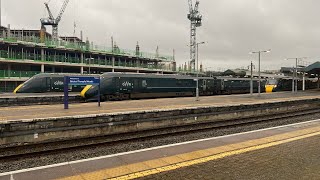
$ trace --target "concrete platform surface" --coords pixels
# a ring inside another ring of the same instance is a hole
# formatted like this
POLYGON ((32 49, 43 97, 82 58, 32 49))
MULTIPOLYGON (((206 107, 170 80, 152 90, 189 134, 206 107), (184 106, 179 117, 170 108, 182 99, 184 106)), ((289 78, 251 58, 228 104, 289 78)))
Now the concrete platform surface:
POLYGON ((252 96, 250 94, 240 95, 210 96, 200 97, 200 101, 195 101, 195 97, 177 98, 149 99, 145 100, 117 101, 119 102, 103 102, 100 107, 97 106, 97 102, 77 104, 71 104, 68 110, 64 110, 63 104, 53 105, 38 105, 14 107, 6 107, 0 108, 0 123, 8 123, 8 121, 25 120, 32 120, 34 119, 63 117, 70 116, 80 116, 100 114, 129 112, 159 110, 168 110, 185 108, 196 107, 210 107, 227 106, 245 104, 252 104, 272 102, 278 102, 294 100, 303 100, 320 98, 320 93, 317 91, 310 91, 294 94, 287 92, 283 92, 268 94, 262 94, 260 98, 256 94, 252 96))
MULTIPOLYGON (((5 98, 22 98, 29 97, 27 98, 32 97, 57 97, 64 96, 63 92, 55 92, 57 93, 52 92, 50 93, 20 93, 16 94, 12 93, 0 93, 0 99, 5 98)), ((80 96, 80 93, 78 92, 71 92, 70 91, 69 96, 80 96)))
POLYGON ((17 180, 50 179, 83 179, 87 180, 92 179, 96 180, 103 179, 133 179, 137 178, 156 179, 319 179, 320 175, 320 156, 319 152, 320 148, 320 120, 312 121, 237 134, 193 141, 124 153, 65 163, 48 166, 5 173, 0 174, 0 180, 6 180, 13 179, 17 180))

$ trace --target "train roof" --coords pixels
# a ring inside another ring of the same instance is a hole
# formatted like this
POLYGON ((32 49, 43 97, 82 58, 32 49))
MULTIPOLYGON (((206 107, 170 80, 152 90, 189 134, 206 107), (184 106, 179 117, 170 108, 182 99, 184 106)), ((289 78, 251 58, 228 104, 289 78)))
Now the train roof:
MULTIPOLYGON (((218 78, 216 79, 231 80, 229 81, 234 80, 238 80, 249 81, 252 79, 250 78, 244 78, 230 77, 226 76, 228 77, 224 76, 220 76, 215 78, 218 78)), ((258 80, 258 78, 253 78, 253 80, 258 80)), ((266 79, 261 78, 261 82, 262 81, 266 79)))
POLYGON ((75 77, 82 76, 92 76, 97 77, 101 75, 99 74, 80 74, 64 73, 40 73, 42 74, 38 74, 33 77, 57 77, 72 76, 77 76, 75 77))
MULTIPOLYGON (((198 77, 183 75, 172 75, 155 74, 131 73, 105 73, 101 76, 104 77, 124 77, 141 78, 167 78, 184 79, 195 79, 198 77)), ((199 77, 199 79, 207 79, 232 80, 237 80, 248 81, 252 79, 248 78, 243 78, 225 77, 199 77)), ((253 79, 256 80, 256 78, 253 79)))
MULTIPOLYGON (((196 77, 184 75, 171 75, 157 74, 153 74, 135 73, 105 73, 101 76, 106 77, 125 77, 142 78, 168 78, 185 79, 195 79, 196 77)), ((200 77, 198 78, 200 79, 204 79, 206 78, 200 77)), ((212 79, 216 79, 214 78, 209 78, 212 79)), ((206 79, 208 79, 207 77, 206 79)))
MULTIPOLYGON (((291 76, 285 76, 281 77, 273 78, 268 78, 271 79, 279 80, 282 79, 287 80, 291 80, 294 78, 291 76)), ((305 80, 317 80, 317 78, 313 78, 305 77, 305 80)), ((298 76, 298 80, 303 80, 303 78, 299 77, 298 76)))

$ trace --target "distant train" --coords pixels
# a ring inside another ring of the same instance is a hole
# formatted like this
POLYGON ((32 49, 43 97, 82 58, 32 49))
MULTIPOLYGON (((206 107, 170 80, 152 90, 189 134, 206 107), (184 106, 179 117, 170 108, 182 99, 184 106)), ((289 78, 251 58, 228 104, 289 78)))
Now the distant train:
MULTIPOLYGON (((266 82, 265 89, 267 93, 281 91, 291 91, 292 89, 292 77, 280 77, 282 78, 278 78, 268 79, 266 82)), ((318 80, 315 78, 306 78, 305 81, 305 88, 306 90, 311 89, 316 89, 318 86, 318 80)), ((297 85, 298 90, 302 90, 303 86, 303 80, 299 78, 298 79, 298 87, 297 85)))
MULTIPOLYGON (((176 97, 195 96, 196 90, 196 77, 176 75, 165 75, 143 74, 112 73, 106 73, 101 76, 101 87, 100 85, 101 97, 104 100, 117 100, 138 99, 149 98, 172 97, 176 97)), ((230 78, 220 77, 216 78, 204 77, 199 77, 199 95, 206 95, 233 94, 250 93, 250 79, 246 78, 230 78)), ((87 85, 81 92, 81 96, 87 99, 96 97, 98 93, 98 85, 87 85)), ((258 92, 258 83, 256 79, 253 83, 253 88, 254 92, 258 92)), ((264 90, 265 82, 263 79, 261 86, 262 91, 264 90)))
MULTIPOLYGON (((63 92, 64 90, 64 76, 71 75, 69 74, 64 74, 46 73, 42 73, 44 74, 39 74, 34 76, 28 80, 17 87, 14 91, 14 93, 36 93, 55 92, 63 92)), ((69 91, 72 92, 81 92, 85 86, 86 85, 79 85, 77 86, 69 86, 69 91)), ((100 75, 76 75, 72 74, 72 76, 93 76, 97 77, 100 75)))

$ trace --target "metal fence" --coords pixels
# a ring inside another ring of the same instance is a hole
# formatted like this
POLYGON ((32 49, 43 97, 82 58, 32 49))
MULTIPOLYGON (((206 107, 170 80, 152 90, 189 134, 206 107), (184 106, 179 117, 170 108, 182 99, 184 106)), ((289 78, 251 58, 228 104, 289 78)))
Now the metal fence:
POLYGON ((41 72, 33 71, 21 71, 9 70, 11 71, 7 70, 0 70, 0 79, 17 78, 29 78, 35 75, 40 73, 41 72))
POLYGON ((6 42, 16 43, 29 44, 40 45, 53 48, 62 47, 69 49, 71 49, 83 51, 88 51, 104 53, 108 54, 121 55, 125 55, 129 56, 142 58, 159 60, 164 61, 171 62, 175 61, 173 56, 163 55, 153 54, 155 53, 139 52, 137 53, 136 51, 118 48, 111 48, 103 46, 95 45, 88 43, 84 43, 70 42, 61 40, 57 41, 51 40, 45 40, 45 42, 44 43, 40 43, 40 38, 36 37, 6 37, 0 39, 6 42))
MULTIPOLYGON (((45 55, 43 61, 40 54, 36 54, 32 52, 33 53, 30 52, 22 54, 22 52, 15 52, 15 51, 8 53, 8 51, 2 50, 0 50, 0 58, 3 58, 9 60, 30 60, 42 62, 49 62, 53 63, 58 62, 74 64, 78 64, 82 63, 80 57, 71 56, 67 55, 53 55, 47 54, 45 55)), ((114 66, 117 67, 125 67, 138 68, 142 68, 154 70, 172 70, 162 64, 158 64, 158 65, 150 63, 146 64, 138 64, 133 61, 128 61, 124 62, 124 61, 115 60, 115 62, 114 66)), ((83 64, 95 66, 112 66, 112 62, 111 59, 104 59, 92 58, 90 59, 85 59, 83 63, 83 64)))

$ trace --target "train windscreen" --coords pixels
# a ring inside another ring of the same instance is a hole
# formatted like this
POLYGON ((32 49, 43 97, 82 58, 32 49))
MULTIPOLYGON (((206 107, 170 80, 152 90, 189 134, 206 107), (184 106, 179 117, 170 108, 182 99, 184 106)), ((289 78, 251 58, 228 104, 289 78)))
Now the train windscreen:
POLYGON ((277 85, 277 82, 279 82, 275 79, 269 79, 266 84, 269 85, 277 85))

